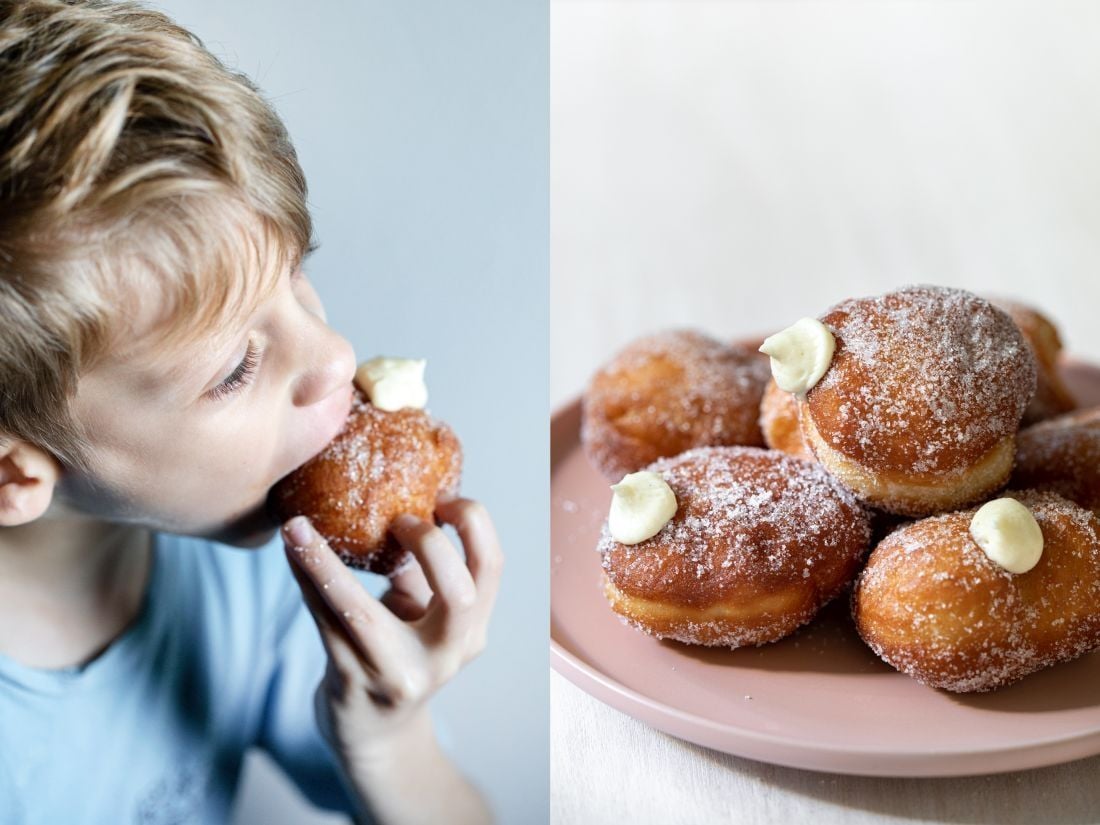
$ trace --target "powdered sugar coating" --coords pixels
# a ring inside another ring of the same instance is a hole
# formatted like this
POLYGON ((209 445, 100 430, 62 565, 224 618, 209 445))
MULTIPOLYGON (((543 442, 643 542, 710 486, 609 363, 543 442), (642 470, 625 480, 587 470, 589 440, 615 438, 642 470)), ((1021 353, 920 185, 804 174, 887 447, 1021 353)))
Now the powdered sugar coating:
POLYGON ((834 334, 837 348, 829 371, 807 395, 803 408, 826 443, 846 457, 871 470, 929 476, 963 472, 1005 438, 1013 436, 1036 386, 1036 362, 1031 350, 1010 317, 984 299, 963 290, 934 286, 913 286, 876 297, 843 301, 820 318, 834 334))
POLYGON ((1017 438, 1016 466, 1010 483, 1017 488, 1027 487, 1053 491, 1100 515, 1100 407, 1093 407, 1052 418, 1020 431, 1017 438))
POLYGON ((633 342, 594 375, 584 396, 581 437, 588 458, 607 477, 615 481, 663 456, 675 455, 696 446, 723 445, 763 445, 763 438, 757 422, 761 398, 769 376, 767 358, 743 346, 726 344, 694 330, 676 330, 658 333, 633 342))
POLYGON ((392 520, 404 512, 432 521, 437 497, 458 493, 461 468, 461 447, 453 432, 444 424, 433 420, 425 411, 407 408, 391 412, 376 409, 357 389, 349 416, 341 432, 315 457, 280 481, 272 490, 271 501, 281 521, 305 513, 346 565, 392 576, 413 559, 388 532, 392 520))
POLYGON ((1037 670, 1077 657, 1100 646, 1100 522, 1092 513, 1052 493, 1027 491, 1008 493, 1030 509, 1044 534, 1044 551, 1036 567, 1024 574, 1012 574, 991 561, 969 536, 969 524, 977 508, 927 518, 895 529, 874 549, 853 590, 852 611, 861 637, 877 654, 894 667, 927 684, 957 692, 989 691, 1016 681, 1037 670))
POLYGON ((793 590, 800 595, 794 607, 770 616, 767 610, 749 621, 717 620, 702 626, 684 620, 671 629, 642 628, 661 636, 688 642, 736 646, 775 640, 806 622, 852 578, 870 539, 869 516, 853 495, 818 465, 776 452, 748 447, 703 447, 655 463, 646 468, 661 475, 677 495, 678 513, 656 536, 629 547, 614 540, 604 526, 598 546, 607 579, 625 595, 695 610, 728 603, 747 608, 793 590))

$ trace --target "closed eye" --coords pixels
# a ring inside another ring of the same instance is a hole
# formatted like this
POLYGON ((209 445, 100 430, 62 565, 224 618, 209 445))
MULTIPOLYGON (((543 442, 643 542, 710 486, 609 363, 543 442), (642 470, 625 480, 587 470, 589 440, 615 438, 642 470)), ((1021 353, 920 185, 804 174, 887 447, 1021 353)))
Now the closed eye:
POLYGON ((208 392, 208 397, 214 400, 219 400, 238 391, 249 384, 255 377, 260 360, 260 355, 259 351, 250 340, 244 356, 241 362, 230 375, 208 392))

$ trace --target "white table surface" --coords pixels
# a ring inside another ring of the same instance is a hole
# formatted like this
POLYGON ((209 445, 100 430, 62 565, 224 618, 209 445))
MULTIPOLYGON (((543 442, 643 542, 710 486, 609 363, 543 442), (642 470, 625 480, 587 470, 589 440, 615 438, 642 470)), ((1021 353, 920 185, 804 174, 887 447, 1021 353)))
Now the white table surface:
MULTIPOLYGON (((633 337, 661 328, 689 325, 724 336, 770 332, 846 297, 873 294, 907 283, 933 282, 1016 296, 1039 306, 1057 321, 1069 352, 1100 360, 1100 4, 755 0, 672 2, 553 0, 551 7, 551 399, 556 408, 576 396, 595 367, 633 337)), ((551 677, 551 820, 556 823, 839 822, 1100 822, 1100 757, 1022 773, 955 779, 860 778, 788 769, 716 753, 666 736, 598 702, 555 673, 551 677)))

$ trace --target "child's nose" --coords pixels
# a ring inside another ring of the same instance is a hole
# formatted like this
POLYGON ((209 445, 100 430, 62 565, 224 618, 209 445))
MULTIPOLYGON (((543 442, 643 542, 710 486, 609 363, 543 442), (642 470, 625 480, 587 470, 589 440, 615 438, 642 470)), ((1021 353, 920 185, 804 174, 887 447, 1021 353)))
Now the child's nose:
POLYGON ((322 338, 312 351, 317 355, 307 363, 294 391, 294 404, 302 407, 317 403, 327 398, 334 392, 344 387, 354 379, 356 367, 355 353, 351 344, 342 336, 322 324, 317 326, 323 327, 319 334, 322 338))

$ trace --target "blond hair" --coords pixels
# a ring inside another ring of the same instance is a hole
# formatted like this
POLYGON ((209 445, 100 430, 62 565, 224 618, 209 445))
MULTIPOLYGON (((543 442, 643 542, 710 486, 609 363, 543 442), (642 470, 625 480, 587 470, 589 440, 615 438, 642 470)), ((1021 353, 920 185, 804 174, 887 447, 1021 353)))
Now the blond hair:
POLYGON ((79 377, 122 340, 137 333, 133 323, 139 303, 156 302, 158 340, 166 347, 204 335, 263 298, 278 277, 312 249, 305 180, 283 124, 250 80, 220 63, 197 38, 162 14, 132 2, 37 0, 0 0, 0 442, 13 436, 47 449, 64 465, 90 472, 87 435, 71 417, 70 404, 79 377))

